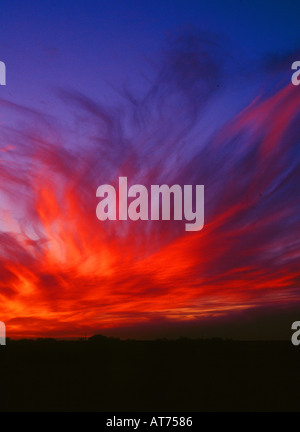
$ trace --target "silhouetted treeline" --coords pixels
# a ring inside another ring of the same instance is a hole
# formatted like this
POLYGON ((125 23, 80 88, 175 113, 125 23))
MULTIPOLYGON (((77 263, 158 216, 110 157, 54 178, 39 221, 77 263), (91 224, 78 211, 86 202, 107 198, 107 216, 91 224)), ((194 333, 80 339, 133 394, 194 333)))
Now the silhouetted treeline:
POLYGON ((67 341, 50 339, 7 341, 7 346, 0 346, 1 389, 0 404, 0 411, 189 411, 299 411, 298 397, 300 385, 300 347, 295 347, 289 342, 240 342, 220 339, 202 340, 187 339, 146 341, 124 340, 97 335, 87 339, 67 341))

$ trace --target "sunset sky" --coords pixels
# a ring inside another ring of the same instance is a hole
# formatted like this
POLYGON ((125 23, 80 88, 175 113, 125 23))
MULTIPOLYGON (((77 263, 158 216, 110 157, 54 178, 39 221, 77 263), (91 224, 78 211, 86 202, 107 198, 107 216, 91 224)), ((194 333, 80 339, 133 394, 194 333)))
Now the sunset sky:
POLYGON ((299 2, 247 1, 60 1, 25 2, 13 0, 1 2, 0 31, 0 60, 6 62, 7 86, 0 86, 0 320, 6 323, 8 337, 78 337, 100 333, 124 337, 213 336, 244 338, 281 338, 288 334, 292 322, 300 318, 300 200, 299 196, 300 162, 300 88, 291 84, 291 64, 300 58, 299 2), (200 232, 185 232, 184 221, 99 221, 96 216, 96 189, 101 184, 117 185, 120 176, 127 176, 129 184, 205 185, 205 226, 200 232))

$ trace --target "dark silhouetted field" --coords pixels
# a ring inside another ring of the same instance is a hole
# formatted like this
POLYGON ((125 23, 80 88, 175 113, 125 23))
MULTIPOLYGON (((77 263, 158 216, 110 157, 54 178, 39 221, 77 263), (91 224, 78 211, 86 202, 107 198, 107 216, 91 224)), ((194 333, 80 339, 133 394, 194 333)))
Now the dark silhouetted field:
POLYGON ((89 340, 73 341, 38 340, 8 341, 8 346, 0 346, 1 388, 0 407, 1 411, 196 411, 298 411, 300 407, 299 397, 300 387, 300 347, 295 347, 289 342, 238 342, 217 340, 191 340, 181 339, 174 341, 161 340, 155 341, 125 341, 97 336, 89 340))

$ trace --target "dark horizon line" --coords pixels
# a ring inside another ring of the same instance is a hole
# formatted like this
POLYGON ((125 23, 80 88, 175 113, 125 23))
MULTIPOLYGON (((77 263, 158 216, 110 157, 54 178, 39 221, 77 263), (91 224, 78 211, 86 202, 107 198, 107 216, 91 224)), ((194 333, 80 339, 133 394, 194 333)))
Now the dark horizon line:
POLYGON ((221 337, 194 337, 182 336, 175 338, 169 338, 165 337, 149 339, 127 338, 123 338, 110 336, 106 336, 101 334, 95 334, 91 336, 81 337, 36 337, 32 338, 28 337, 22 338, 17 338, 7 337, 5 342, 30 342, 62 342, 60 341, 69 342, 98 342, 105 341, 124 342, 128 341, 143 342, 181 342, 185 341, 194 342, 238 342, 262 343, 267 342, 284 342, 288 344, 289 340, 285 339, 236 339, 228 337, 225 338, 221 337))

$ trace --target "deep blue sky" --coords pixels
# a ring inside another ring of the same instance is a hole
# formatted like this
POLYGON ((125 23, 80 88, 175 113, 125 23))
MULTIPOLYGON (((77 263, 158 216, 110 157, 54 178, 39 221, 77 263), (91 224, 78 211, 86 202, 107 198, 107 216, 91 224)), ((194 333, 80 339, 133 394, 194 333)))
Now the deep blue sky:
POLYGON ((300 5, 298 0, 274 1, 213 0, 209 1, 173 1, 169 0, 151 1, 140 0, 84 1, 45 0, 39 1, 5 0, 1 2, 0 29, 0 60, 5 61, 7 68, 7 88, 1 87, 0 97, 34 106, 42 105, 47 110, 56 105, 52 101, 53 89, 60 87, 68 87, 80 90, 90 96, 108 101, 111 94, 106 82, 117 88, 124 83, 138 83, 142 75, 147 74, 147 61, 155 59, 169 34, 180 31, 189 26, 213 31, 229 39, 236 51, 255 60, 267 52, 281 53, 294 50, 299 44, 300 39, 299 22, 300 5))

